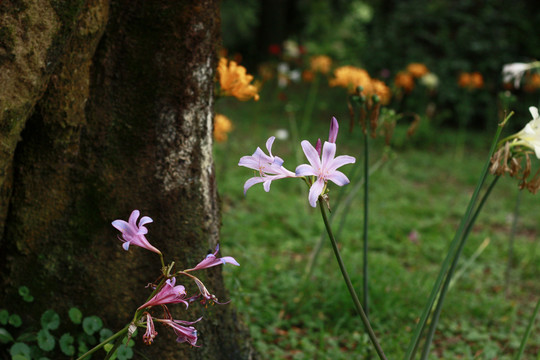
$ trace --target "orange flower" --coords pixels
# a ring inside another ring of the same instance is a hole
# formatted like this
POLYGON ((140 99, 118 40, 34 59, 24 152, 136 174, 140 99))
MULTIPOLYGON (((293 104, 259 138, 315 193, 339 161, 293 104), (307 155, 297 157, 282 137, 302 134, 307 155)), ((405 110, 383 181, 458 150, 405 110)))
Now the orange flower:
POLYGON ((256 101, 259 99, 258 90, 257 86, 249 83, 253 80, 253 76, 246 73, 246 69, 242 66, 238 65, 235 61, 230 61, 227 66, 228 60, 225 58, 221 58, 218 67, 219 81, 222 95, 229 96, 233 96, 242 101, 246 101, 252 98, 256 101))
POLYGON ((524 91, 529 92, 533 92, 539 88, 540 88, 540 74, 536 73, 532 73, 534 74, 528 74, 525 79, 525 83, 523 86, 524 91))
POLYGON ((228 138, 227 134, 232 130, 232 123, 230 119, 225 116, 221 114, 216 113, 214 119, 214 132, 213 130, 214 139, 218 142, 225 142, 228 138))
POLYGON ((376 79, 372 79, 371 83, 373 91, 373 93, 377 95, 380 99, 380 103, 383 105, 387 105, 390 101, 391 97, 391 92, 389 88, 383 81, 376 79))
POLYGON ((358 68, 351 66, 343 66, 334 70, 334 78, 329 81, 330 87, 339 86, 347 88, 351 93, 355 92, 357 87, 360 86, 363 88, 363 94, 367 96, 372 93, 372 88, 371 79, 367 71, 363 69, 358 68))
POLYGON ((313 71, 308 70, 304 70, 302 73, 302 77, 303 81, 308 82, 312 82, 314 78, 315 75, 313 71))
POLYGON ((482 75, 478 72, 469 73, 463 72, 459 75, 458 81, 458 85, 463 88, 474 89, 479 89, 483 87, 483 79, 482 75))
POLYGON ((331 58, 325 55, 317 55, 319 56, 315 56, 310 59, 310 67, 313 72, 319 72, 323 74, 328 74, 330 70, 332 63, 332 62, 331 58))
POLYGON ((411 74, 414 78, 419 78, 423 76, 429 72, 428 68, 423 64, 421 63, 410 63, 407 67, 407 72, 411 74))
POLYGON ((394 80, 394 84, 399 88, 401 88, 408 92, 412 91, 415 85, 413 75, 408 72, 399 72, 396 76, 394 80))

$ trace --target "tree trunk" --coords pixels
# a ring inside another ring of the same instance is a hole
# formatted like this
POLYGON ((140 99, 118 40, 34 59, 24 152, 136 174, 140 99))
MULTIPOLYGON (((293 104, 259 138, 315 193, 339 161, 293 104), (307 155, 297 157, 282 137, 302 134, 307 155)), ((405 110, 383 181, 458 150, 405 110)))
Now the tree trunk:
MULTIPOLYGON (((212 153, 213 87, 219 39, 219 9, 217 0, 76 0, 72 1, 40 0, 4 0, 0 5, 0 224, 1 306, 23 315, 23 327, 34 322, 39 329, 39 318, 44 309, 53 308, 65 318, 66 310, 75 305, 86 315, 99 315, 113 331, 123 328, 150 293, 145 286, 160 274, 160 262, 157 254, 133 246, 125 253, 110 221, 127 218, 134 208, 153 218, 146 238, 165 255, 165 263, 175 261, 178 270, 194 266, 218 243, 219 219, 212 153), (21 301, 16 289, 22 285, 29 287, 36 300, 30 305, 21 301)), ((237 322, 231 305, 217 305, 206 309, 195 303, 186 311, 179 305, 169 307, 177 318, 188 320, 204 317, 197 325, 200 349, 175 343, 172 331, 161 327, 152 347, 137 346, 137 350, 154 359, 242 359, 252 357, 245 327, 237 322)), ((205 271, 201 278, 221 302, 228 300, 219 266, 205 271)))

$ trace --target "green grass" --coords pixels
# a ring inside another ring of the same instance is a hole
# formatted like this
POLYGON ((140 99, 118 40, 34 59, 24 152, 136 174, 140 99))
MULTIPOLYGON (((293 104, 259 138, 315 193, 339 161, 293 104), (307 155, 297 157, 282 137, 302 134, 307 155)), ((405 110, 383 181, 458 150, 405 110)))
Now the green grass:
MULTIPOLYGON (((300 109, 308 90, 299 87, 290 92, 288 104, 274 99, 276 89, 266 89, 259 102, 240 103, 234 99, 221 99, 216 110, 230 117, 236 126, 227 143, 215 145, 215 159, 222 210, 222 254, 234 256, 240 263, 240 268, 224 268, 231 301, 248 325, 256 348, 264 359, 341 359, 364 358, 371 346, 353 306, 327 239, 311 277, 303 282, 306 264, 324 228, 319 211, 308 206, 306 185, 298 179, 285 179, 273 182, 269 193, 264 192, 260 184, 253 187, 243 196, 243 182, 253 175, 251 170, 237 166, 240 156, 251 155, 257 146, 263 149, 267 138, 280 128, 290 129, 292 114, 285 109, 300 109)), ((424 306, 448 247, 473 191, 488 152, 492 134, 468 133, 465 155, 456 158, 454 131, 438 129, 426 122, 416 138, 406 140, 404 126, 397 129, 393 154, 370 179, 369 269, 370 273, 370 320, 389 359, 401 359, 424 306), (419 234, 418 241, 411 241, 408 236, 413 230, 419 234)), ((538 196, 523 192, 514 250, 510 286, 506 295, 505 275, 511 219, 518 191, 515 179, 502 178, 492 193, 470 236, 461 259, 462 265, 487 238, 490 243, 451 289, 446 299, 432 349, 430 359, 511 359, 517 352, 521 338, 540 292, 540 252, 537 238, 540 203, 538 196)), ((305 134, 299 134, 300 140, 326 139, 331 114, 339 119, 338 153, 355 156, 358 163, 342 168, 350 174, 355 166, 362 167, 362 139, 358 126, 352 134, 347 131, 349 119, 343 94, 334 89, 325 93, 305 134)), ((359 191, 348 213, 346 223, 338 238, 346 266, 360 296, 362 279, 362 195, 359 191)), ((301 146, 290 139, 274 142, 273 153, 285 159, 284 166, 293 171, 296 166, 295 153, 301 146)), ((533 360, 540 349, 540 332, 537 324, 529 339, 525 358, 533 360)), ((385 151, 381 139, 372 142, 371 163, 376 162, 385 151)), ((342 188, 330 184, 330 201, 333 207, 340 191, 349 192, 354 186, 354 182, 342 188)), ((337 209, 335 231, 341 215, 337 209)), ((293 115, 300 120, 302 112, 293 115)))

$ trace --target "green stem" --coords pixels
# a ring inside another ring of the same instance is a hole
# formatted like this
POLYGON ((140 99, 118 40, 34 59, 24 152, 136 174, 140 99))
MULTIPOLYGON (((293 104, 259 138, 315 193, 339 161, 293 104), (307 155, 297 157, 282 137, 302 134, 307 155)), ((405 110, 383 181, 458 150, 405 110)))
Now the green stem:
POLYGON ((511 231, 509 239, 508 258, 506 266, 505 277, 505 288, 506 296, 509 296, 510 292, 510 276, 513 259, 514 238, 515 236, 517 225, 519 213, 519 208, 522 190, 518 190, 518 193, 516 197, 516 202, 514 210, 512 222, 511 231))
POLYGON ((380 359, 387 359, 379 343, 368 319, 364 311, 356 293, 342 259, 335 239, 326 213, 324 201, 319 197, 318 201, 321 214, 333 248, 336 259, 340 268, 341 272, 350 294, 356 309, 361 318, 370 339, 380 359))
POLYGON ((526 344, 531 332, 536 317, 539 311, 540 307, 540 298, 539 298, 528 325, 525 333, 522 339, 520 346, 519 351, 516 357, 516 360, 520 360, 523 354, 525 347, 526 344))
POLYGON ((363 302, 365 310, 366 316, 370 317, 369 316, 368 291, 369 291, 368 286, 368 212, 369 214, 368 208, 369 200, 368 202, 369 184, 369 146, 368 142, 369 136, 366 131, 364 134, 364 216, 363 239, 363 302))
POLYGON ((319 74, 316 72, 308 94, 305 104, 306 104, 304 109, 302 122, 301 133, 305 134, 307 132, 308 128, 315 104, 317 96, 318 87, 319 83, 319 74))
POLYGON ((89 356, 110 342, 127 333, 128 329, 131 324, 128 324, 121 330, 111 336, 81 356, 76 360, 81 360, 89 356))
POLYGON ((427 303, 424 308, 423 312, 413 334, 406 353, 404 359, 409 360, 413 359, 420 341, 420 337, 423 332, 429 315, 432 309, 439 292, 442 282, 446 274, 451 261, 456 251, 460 239, 465 227, 468 223, 475 203, 478 197, 480 190, 484 183, 488 173, 491 158, 496 148, 497 142, 504 126, 513 113, 510 113, 498 127, 491 146, 488 157, 474 192, 470 200, 465 214, 462 218, 458 229, 451 243, 436 280, 427 303))
POLYGON ((467 225, 460 240, 458 248, 447 274, 437 302, 437 304, 433 314, 431 323, 429 328, 421 358, 423 360, 427 359, 430 347, 438 322, 444 301, 446 295, 454 273, 457 267, 457 264, 469 234, 478 216, 491 192, 500 177, 496 176, 486 191, 473 215, 467 225))

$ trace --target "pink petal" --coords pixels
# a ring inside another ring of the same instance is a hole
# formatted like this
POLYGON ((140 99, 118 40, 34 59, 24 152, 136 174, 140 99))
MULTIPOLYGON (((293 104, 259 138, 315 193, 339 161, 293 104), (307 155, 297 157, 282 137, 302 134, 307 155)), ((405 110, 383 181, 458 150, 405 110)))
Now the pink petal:
POLYGON ((312 166, 306 164, 302 164, 297 167, 295 171, 296 176, 317 176, 312 166))
POLYGON ((356 159, 354 157, 346 155, 342 155, 333 159, 333 161, 329 164, 327 164, 327 166, 326 170, 330 172, 331 172, 344 165, 348 164, 355 163, 356 159))
POLYGON ((304 153, 309 162, 317 173, 320 169, 321 167, 321 162, 318 153, 314 147, 306 140, 303 140, 301 143, 304 153))
POLYGON ((332 117, 329 133, 329 137, 328 142, 332 143, 336 143, 339 127, 339 125, 337 119, 334 117, 332 117))
POLYGON ((322 163, 325 168, 331 166, 333 160, 336 152, 336 145, 335 143, 325 142, 323 146, 322 155, 322 163))
POLYGON ((248 189, 252 186, 258 183, 266 181, 264 178, 260 177, 252 177, 245 182, 244 187, 244 195, 246 195, 248 189))
POLYGON ((115 226, 115 228, 123 233, 127 231, 129 227, 129 225, 126 221, 122 220, 116 220, 111 223, 114 228, 115 226))
POLYGON ((350 182, 346 175, 345 176, 342 172, 335 170, 331 175, 327 176, 327 180, 329 180, 340 186, 346 185, 346 184, 350 183, 350 182))
POLYGON ((321 194, 323 190, 325 184, 323 180, 319 178, 311 187, 309 193, 309 197, 308 195, 309 202, 312 207, 316 207, 316 205, 318 198, 321 194))

